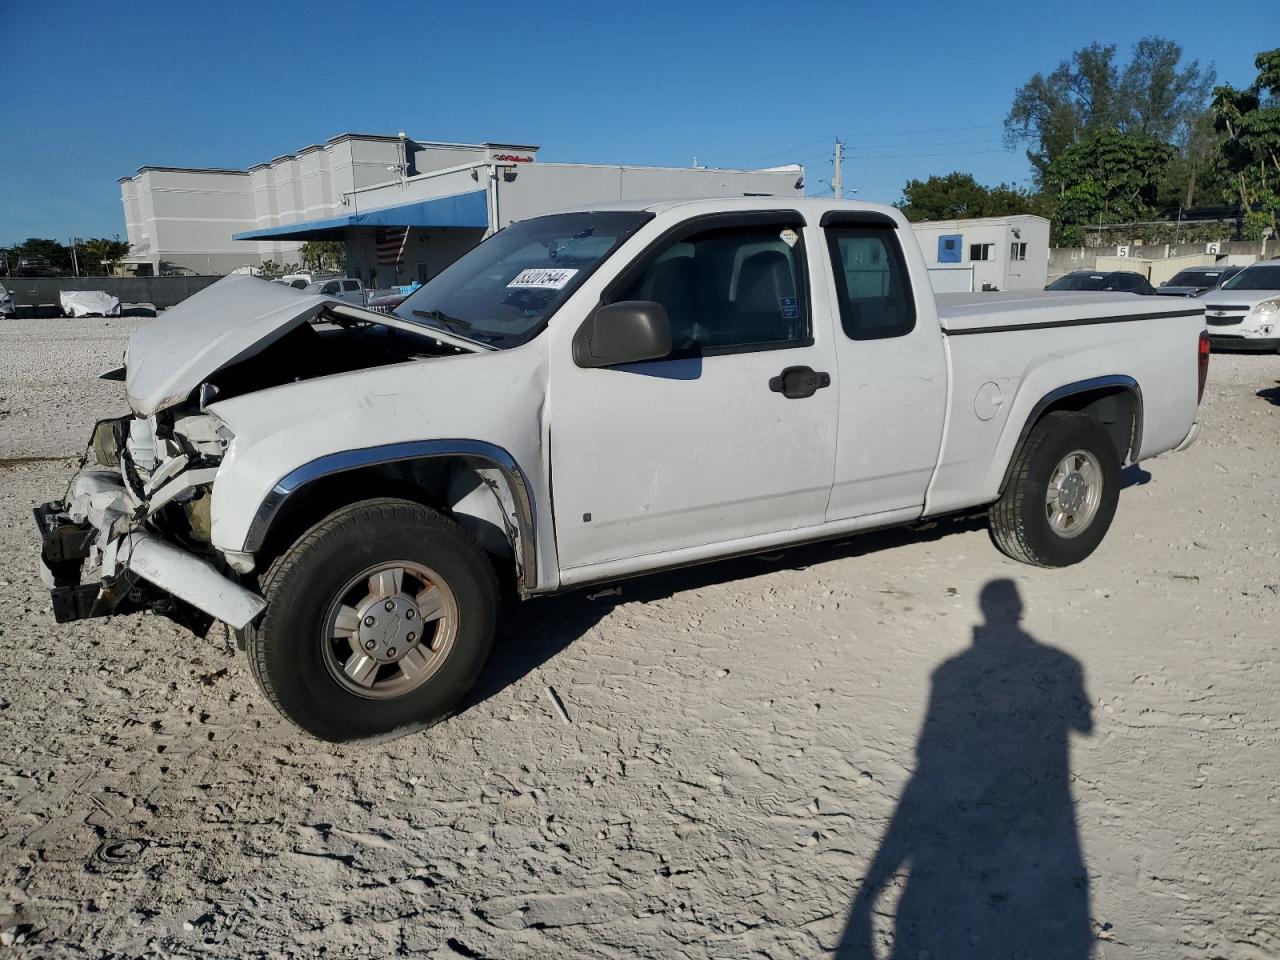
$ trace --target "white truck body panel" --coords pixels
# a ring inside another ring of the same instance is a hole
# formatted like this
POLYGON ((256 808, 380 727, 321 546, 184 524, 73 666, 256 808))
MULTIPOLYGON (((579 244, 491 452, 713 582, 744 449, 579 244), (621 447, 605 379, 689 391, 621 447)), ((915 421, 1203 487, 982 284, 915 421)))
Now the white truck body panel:
MULTIPOLYGON (((1203 304, 1123 294, 969 294, 933 297, 926 265, 909 225, 894 208, 861 203, 768 197, 600 206, 594 210, 646 210, 653 217, 629 236, 553 312, 545 330, 518 346, 503 350, 406 319, 371 312, 248 277, 225 278, 134 334, 128 352, 127 391, 131 407, 149 426, 136 432, 144 445, 170 410, 188 411, 207 379, 313 321, 378 324, 432 338, 458 351, 244 391, 200 408, 232 435, 211 485, 210 544, 236 571, 252 570, 256 539, 274 506, 319 470, 453 452, 486 470, 482 444, 528 492, 530 564, 521 587, 529 593, 989 505, 996 499, 1023 436, 1047 398, 1096 382, 1131 384, 1141 401, 1133 460, 1172 450, 1192 434, 1198 403, 1197 345, 1204 326, 1203 304), (804 218, 788 245, 803 241, 810 328, 808 341, 607 367, 580 366, 573 350, 575 335, 600 304, 603 292, 671 232, 716 215, 777 212, 804 218), (830 214, 872 218, 897 239, 915 308, 913 327, 899 335, 854 340, 842 326, 838 287, 850 283, 848 261, 838 274, 822 220, 830 214), (829 380, 802 400, 775 393, 771 380, 793 365, 813 368, 829 380)), ((156 463, 180 444, 159 438, 156 463)), ((217 449, 206 430, 202 449, 217 449)), ((183 475, 165 461, 158 470, 183 475)))

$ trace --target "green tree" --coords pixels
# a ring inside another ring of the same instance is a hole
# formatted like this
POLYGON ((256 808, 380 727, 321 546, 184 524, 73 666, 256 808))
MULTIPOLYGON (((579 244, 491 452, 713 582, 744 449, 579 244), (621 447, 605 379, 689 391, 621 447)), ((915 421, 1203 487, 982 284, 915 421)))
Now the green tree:
POLYGON ((11 270, 15 269, 19 258, 37 256, 44 257, 56 269, 61 272, 71 272, 72 265, 70 248, 55 240, 44 238, 29 238, 21 243, 10 246, 5 251, 11 270))
POLYGON ((268 259, 260 264, 259 270, 261 275, 268 278, 272 278, 279 277, 283 272, 281 266, 273 260, 268 259))
POLYGON ((1181 69, 1182 48, 1174 42, 1159 37, 1146 37, 1134 44, 1129 62, 1121 77, 1119 92, 1121 110, 1128 114, 1119 128, 1166 142, 1184 143, 1197 119, 1203 112, 1216 78, 1216 72, 1212 64, 1202 70, 1197 59, 1181 69))
POLYGON ((1202 69, 1197 61, 1181 66, 1182 50, 1175 42, 1150 36, 1133 45, 1128 63, 1122 68, 1117 62, 1115 45, 1094 44, 1076 51, 1049 74, 1038 73, 1017 90, 1005 123, 1005 138, 1008 145, 1028 144, 1027 155, 1042 186, 1053 161, 1074 144, 1102 130, 1112 129, 1165 141, 1184 142, 1197 113, 1202 110, 1216 74, 1212 65, 1202 69))
POLYGON ((341 241, 307 241, 302 244, 299 252, 302 264, 309 269, 320 271, 342 271, 345 267, 345 244, 341 241))
POLYGON ((1068 229, 1076 225, 1126 222, 1151 218, 1166 169, 1177 151, 1171 145, 1140 133, 1128 134, 1112 129, 1104 129, 1068 148, 1054 160, 1046 172, 1046 185, 1054 200, 1054 226, 1059 242, 1070 243, 1075 236, 1068 229))
POLYGON ((76 244, 76 256, 81 274, 87 276, 109 276, 116 262, 127 255, 129 251, 128 243, 116 239, 100 238, 81 239, 76 244))
POLYGON ((1220 148, 1221 158, 1232 179, 1236 195, 1245 213, 1244 232, 1247 238, 1257 239, 1267 225, 1275 230, 1280 212, 1280 48, 1258 54, 1255 60, 1258 76, 1251 86, 1242 90, 1226 85, 1215 89, 1211 108, 1215 129, 1223 135, 1220 148))
POLYGON ((968 173, 954 172, 943 176, 934 175, 923 181, 912 178, 903 188, 903 198, 896 204, 910 221, 937 220, 998 216, 1034 212, 1035 198, 1006 183, 991 188, 980 184, 968 173))
POLYGON ((1158 206, 1167 211, 1180 207, 1186 209, 1201 204, 1235 204, 1235 193, 1231 177, 1221 156, 1222 135, 1215 130, 1212 111, 1207 109, 1192 120, 1178 154, 1171 160, 1159 193, 1158 206))

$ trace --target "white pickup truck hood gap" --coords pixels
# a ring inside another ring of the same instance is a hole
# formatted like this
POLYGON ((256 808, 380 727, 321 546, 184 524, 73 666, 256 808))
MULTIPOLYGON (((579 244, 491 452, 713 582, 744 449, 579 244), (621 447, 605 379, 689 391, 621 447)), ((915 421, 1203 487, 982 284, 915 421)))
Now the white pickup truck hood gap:
MULTIPOLYGON (((245 275, 229 275, 180 303, 131 335, 126 356, 126 397, 136 415, 146 417, 184 401, 192 392, 217 371, 256 354, 296 328, 314 320, 323 312, 350 319, 374 322, 423 334, 424 328, 387 315, 365 310, 331 297, 302 293, 292 288, 245 275)), ((429 336, 442 342, 476 352, 487 348, 433 329, 429 336)))

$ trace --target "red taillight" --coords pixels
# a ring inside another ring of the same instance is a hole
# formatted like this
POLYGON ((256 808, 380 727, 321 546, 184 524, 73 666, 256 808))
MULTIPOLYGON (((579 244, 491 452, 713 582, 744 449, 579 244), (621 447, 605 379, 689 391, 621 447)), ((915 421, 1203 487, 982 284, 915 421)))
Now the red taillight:
POLYGON ((1198 404, 1202 399, 1206 384, 1210 358, 1210 343, 1208 331, 1200 331, 1198 346, 1198 391, 1197 398, 1198 404))

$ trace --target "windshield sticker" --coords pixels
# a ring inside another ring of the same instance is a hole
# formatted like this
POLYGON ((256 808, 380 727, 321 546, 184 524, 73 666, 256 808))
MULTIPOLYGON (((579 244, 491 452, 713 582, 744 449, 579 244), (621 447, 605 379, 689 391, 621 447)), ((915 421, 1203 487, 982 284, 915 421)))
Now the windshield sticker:
POLYGON ((788 247, 793 247, 799 238, 798 234, 791 228, 784 228, 780 234, 780 239, 788 245, 788 247))
POLYGON ((577 268, 533 268, 522 270, 514 279, 507 284, 507 288, 540 289, 559 290, 566 286, 575 274, 579 272, 577 268))

